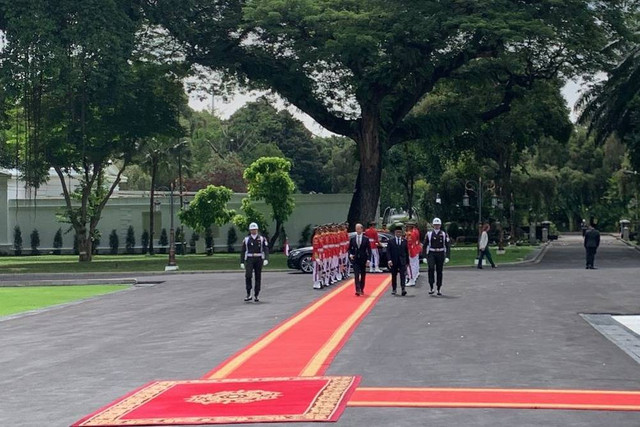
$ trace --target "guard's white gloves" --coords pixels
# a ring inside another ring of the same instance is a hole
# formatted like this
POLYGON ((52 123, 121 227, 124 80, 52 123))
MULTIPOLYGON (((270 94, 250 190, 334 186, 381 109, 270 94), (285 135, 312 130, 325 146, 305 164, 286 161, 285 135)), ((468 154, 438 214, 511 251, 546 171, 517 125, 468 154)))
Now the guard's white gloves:
POLYGON ((241 269, 245 269, 245 264, 243 263, 241 263, 240 266, 241 269))
POLYGON ((445 264, 449 263, 450 259, 449 261, 449 258, 445 258, 444 263, 445 261, 445 264))
POLYGON ((263 266, 267 266, 269 262, 267 262, 269 261, 265 259, 264 261, 263 259, 263 266))
POLYGON ((426 258, 424 258, 423 261, 424 264, 428 264, 428 259, 426 258))

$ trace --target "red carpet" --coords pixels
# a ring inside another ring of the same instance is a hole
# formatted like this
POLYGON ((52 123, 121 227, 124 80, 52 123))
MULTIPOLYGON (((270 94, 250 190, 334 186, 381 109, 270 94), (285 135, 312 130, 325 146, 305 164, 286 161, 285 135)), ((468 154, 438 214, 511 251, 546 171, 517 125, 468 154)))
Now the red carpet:
POLYGON ((346 282, 288 320, 280 324, 203 377, 208 379, 277 376, 285 377, 322 375, 326 370, 333 359, 365 315, 371 310, 390 282, 390 275, 368 275, 366 281, 366 295, 359 297, 354 296, 353 280, 346 282))
POLYGON ((560 409, 640 411, 640 391, 576 390, 502 389, 460 389, 438 388, 375 388, 363 387, 356 390, 347 406, 378 407, 441 407, 464 408, 502 408, 525 409, 560 409))
POLYGON ((359 381, 358 377, 307 377, 303 378, 274 378, 178 381, 160 381, 151 383, 88 416, 76 423, 72 427, 93 426, 230 424, 232 423, 337 421, 350 395, 359 381))

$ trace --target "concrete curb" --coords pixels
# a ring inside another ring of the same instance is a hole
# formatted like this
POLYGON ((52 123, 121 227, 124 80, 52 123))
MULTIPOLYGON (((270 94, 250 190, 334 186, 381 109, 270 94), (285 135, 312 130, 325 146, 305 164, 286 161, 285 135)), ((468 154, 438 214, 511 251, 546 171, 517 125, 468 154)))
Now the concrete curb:
POLYGON ((630 247, 640 252, 640 246, 633 243, 629 241, 627 241, 621 238, 615 234, 611 234, 611 236, 615 238, 616 240, 620 241, 630 247))
POLYGON ((106 278, 102 279, 70 279, 56 280, 52 279, 44 280, 9 281, 0 282, 0 287, 22 287, 45 286, 59 286, 82 285, 109 285, 114 284, 131 285, 138 286, 138 279, 134 278, 106 278))

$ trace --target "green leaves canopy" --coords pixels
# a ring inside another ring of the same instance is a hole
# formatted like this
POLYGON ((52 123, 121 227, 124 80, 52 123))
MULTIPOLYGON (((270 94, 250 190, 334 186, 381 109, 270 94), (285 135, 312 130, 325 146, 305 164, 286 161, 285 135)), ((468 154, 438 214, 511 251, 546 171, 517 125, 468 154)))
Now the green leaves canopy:
POLYGON ((229 222, 235 214, 235 211, 227 209, 227 204, 230 200, 233 193, 227 188, 210 185, 207 187, 197 192, 194 198, 189 204, 187 209, 179 212, 179 216, 180 220, 193 229, 199 232, 203 232, 214 224, 220 226, 229 222))

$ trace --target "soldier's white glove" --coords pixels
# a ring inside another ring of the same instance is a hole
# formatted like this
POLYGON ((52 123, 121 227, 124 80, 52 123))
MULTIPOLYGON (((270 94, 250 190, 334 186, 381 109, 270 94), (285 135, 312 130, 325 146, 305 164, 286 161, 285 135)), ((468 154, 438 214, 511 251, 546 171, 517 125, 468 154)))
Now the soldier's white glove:
POLYGON ((428 264, 428 259, 427 258, 423 258, 423 262, 424 264, 428 264))
POLYGON ((267 266, 269 262, 267 262, 269 261, 265 259, 264 261, 263 259, 263 266, 267 266))
POLYGON ((449 263, 450 259, 449 261, 449 258, 445 258, 444 263, 445 261, 445 264, 449 263))
POLYGON ((240 266, 241 269, 245 269, 245 264, 243 263, 241 263, 240 266))

